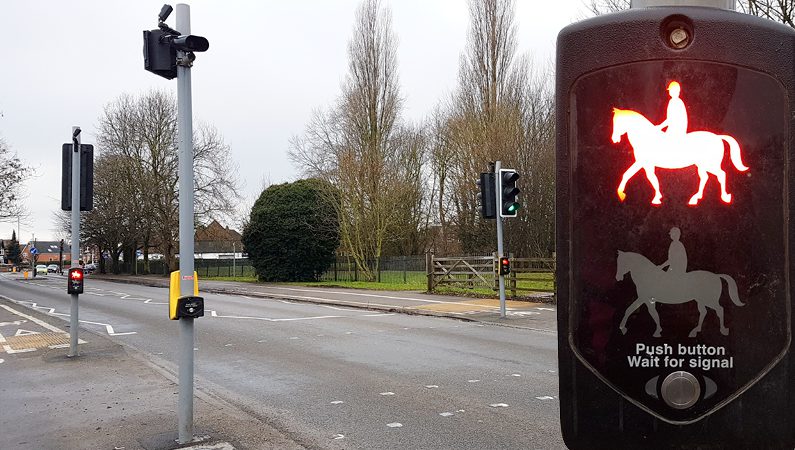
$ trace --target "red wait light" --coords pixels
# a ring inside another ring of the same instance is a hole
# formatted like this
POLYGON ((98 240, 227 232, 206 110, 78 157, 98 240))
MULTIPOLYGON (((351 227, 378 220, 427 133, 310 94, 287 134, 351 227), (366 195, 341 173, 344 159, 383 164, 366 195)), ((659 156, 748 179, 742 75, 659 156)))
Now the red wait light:
POLYGON ((83 273, 82 271, 78 269, 73 269, 75 270, 70 270, 70 278, 75 280, 79 280, 83 278, 83 273))

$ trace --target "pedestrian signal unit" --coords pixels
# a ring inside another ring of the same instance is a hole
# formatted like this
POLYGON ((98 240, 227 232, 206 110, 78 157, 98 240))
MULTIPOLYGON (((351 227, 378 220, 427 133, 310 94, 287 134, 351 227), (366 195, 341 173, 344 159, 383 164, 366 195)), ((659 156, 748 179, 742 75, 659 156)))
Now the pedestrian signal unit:
POLYGON ((67 282, 67 294, 82 294, 84 291, 84 269, 77 267, 68 269, 67 282))
POLYGON ((556 118, 556 269, 561 427, 568 448, 795 448, 795 359, 792 354, 793 293, 791 236, 795 236, 792 173, 795 101, 795 30, 762 18, 716 8, 669 6, 633 9, 575 23, 560 31, 557 47, 556 118))

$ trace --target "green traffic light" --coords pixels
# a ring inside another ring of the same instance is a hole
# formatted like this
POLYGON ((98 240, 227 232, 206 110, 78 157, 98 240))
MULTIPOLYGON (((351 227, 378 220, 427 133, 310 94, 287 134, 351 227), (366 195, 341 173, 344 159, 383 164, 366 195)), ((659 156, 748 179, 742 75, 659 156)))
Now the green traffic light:
POLYGON ((507 209, 507 210, 509 213, 513 213, 519 210, 520 208, 520 204, 518 203, 512 203, 507 209))

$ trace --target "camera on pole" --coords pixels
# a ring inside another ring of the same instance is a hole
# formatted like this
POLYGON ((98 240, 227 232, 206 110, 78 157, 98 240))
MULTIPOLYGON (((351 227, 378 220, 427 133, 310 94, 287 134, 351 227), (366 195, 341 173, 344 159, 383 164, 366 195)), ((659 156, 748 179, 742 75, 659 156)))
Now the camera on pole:
POLYGON ((145 70, 168 79, 177 78, 177 66, 182 65, 190 67, 195 59, 195 52, 203 52, 208 50, 210 44, 206 38, 194 35, 183 35, 178 31, 169 27, 165 22, 173 9, 170 5, 164 5, 158 16, 158 29, 143 31, 144 44, 143 49, 145 70), (178 58, 177 51, 184 51, 184 57, 178 58))

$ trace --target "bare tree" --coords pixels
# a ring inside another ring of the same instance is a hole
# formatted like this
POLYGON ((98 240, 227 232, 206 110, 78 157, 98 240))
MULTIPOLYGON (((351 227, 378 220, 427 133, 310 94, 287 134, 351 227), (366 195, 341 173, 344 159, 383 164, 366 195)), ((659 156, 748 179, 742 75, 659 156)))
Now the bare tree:
POLYGON ((788 26, 795 28, 795 22, 793 22, 793 14, 795 11, 795 0, 739 0, 740 9, 750 14, 765 18, 782 23, 788 26))
POLYGON ((339 102, 327 111, 316 111, 303 136, 292 139, 290 155, 306 174, 326 180, 333 189, 333 197, 339 218, 342 251, 352 258, 365 278, 374 279, 378 269, 379 259, 399 228, 395 225, 407 217, 416 219, 415 209, 422 195, 416 195, 421 185, 418 181, 424 156, 424 141, 418 133, 400 125, 401 100, 397 70, 396 39, 392 31, 390 10, 381 7, 379 0, 364 0, 358 9, 353 35, 348 45, 348 73, 339 102))
MULTIPOLYGON (((769 19, 786 25, 795 28, 794 13, 795 15, 795 0, 740 0, 737 2, 739 10, 752 15, 769 19)), ((630 0, 590 0, 587 6, 590 13, 594 15, 600 15, 625 10, 630 8, 630 0)))
POLYGON ((0 139, 0 219, 7 219, 13 217, 17 217, 24 214, 24 207, 20 201, 20 197, 22 188, 22 184, 30 175, 30 168, 26 167, 15 154, 12 154, 10 149, 4 140, 0 139))
MULTIPOLYGON (((107 105, 99 121, 97 141, 100 149, 105 155, 114 157, 114 183, 106 188, 115 191, 111 194, 102 190, 96 190, 96 197, 124 192, 132 201, 124 215, 135 219, 136 240, 124 242, 127 259, 132 259, 136 248, 142 248, 147 263, 150 248, 156 248, 163 256, 168 268, 174 268, 178 236, 178 156, 176 102, 173 96, 162 91, 151 91, 138 97, 123 95, 107 105)), ((194 189, 196 218, 200 221, 220 215, 224 217, 233 214, 234 205, 239 196, 236 178, 236 167, 230 160, 229 149, 218 132, 211 127, 202 124, 194 134, 194 189)))

